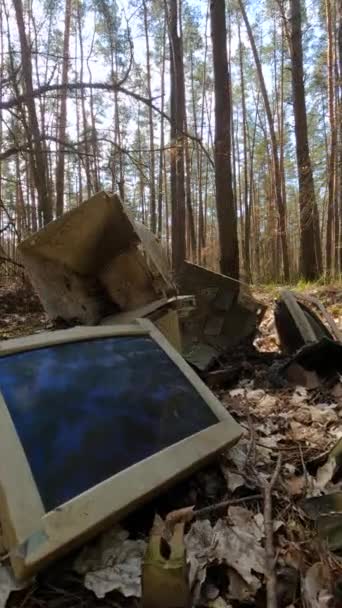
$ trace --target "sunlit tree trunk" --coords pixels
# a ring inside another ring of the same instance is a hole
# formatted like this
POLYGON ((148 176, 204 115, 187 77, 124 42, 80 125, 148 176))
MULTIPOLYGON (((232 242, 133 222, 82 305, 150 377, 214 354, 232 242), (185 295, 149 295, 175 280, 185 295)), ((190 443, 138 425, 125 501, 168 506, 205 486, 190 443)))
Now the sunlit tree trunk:
MULTIPOLYGON (((59 216, 63 214, 64 208, 64 186, 65 164, 65 154, 64 149, 66 132, 67 116, 67 90, 66 88, 61 91, 61 98, 59 112, 59 130, 58 134, 59 142, 59 146, 56 170, 56 215, 59 216)), ((69 57, 70 32, 71 24, 72 0, 65 0, 64 40, 63 43, 62 82, 66 86, 68 83, 69 57)))
POLYGON ((169 0, 168 5, 168 20, 170 44, 171 78, 171 141, 172 145, 171 156, 171 203, 172 225, 172 265, 176 274, 179 272, 185 259, 186 246, 185 231, 185 193, 184 170, 184 111, 185 107, 184 92, 184 75, 182 49, 181 38, 178 32, 179 19, 178 12, 178 4, 177 0, 169 0))
POLYGON ((335 205, 335 188, 336 150, 337 139, 335 115, 335 56, 334 48, 335 44, 333 30, 332 5, 332 0, 325 0, 327 32, 327 60, 328 74, 327 78, 328 98, 330 129, 330 146, 328 158, 328 194, 327 217, 326 242, 326 271, 329 276, 331 274, 333 263, 332 255, 333 251, 333 225, 335 205))
POLYGON ((48 174, 47 163, 45 158, 41 141, 41 136, 33 93, 32 65, 31 58, 31 50, 29 46, 25 29, 22 0, 13 0, 20 42, 22 68, 23 72, 24 91, 27 98, 26 102, 30 129, 31 147, 33 155, 32 163, 34 179, 38 197, 39 205, 39 212, 42 216, 44 224, 52 220, 52 209, 51 200, 49 195, 48 174))
POLYGON ((237 278, 239 277, 239 258, 237 228, 237 222, 233 192, 231 161, 231 102, 229 90, 228 62, 227 58, 225 0, 211 0, 210 4, 211 26, 211 33, 213 52, 213 58, 215 89, 215 169, 216 203, 219 236, 220 256, 220 268, 222 273, 237 278))
POLYGON ((290 0, 290 42, 293 103, 295 123, 296 149, 299 185, 300 231, 300 272, 306 280, 314 280, 322 273, 322 262, 318 212, 316 202, 313 175, 309 150, 306 104, 304 80, 302 37, 301 0, 290 0))
MULTIPOLYGON (((154 132, 153 119, 153 113, 151 105, 148 106, 149 126, 149 142, 150 148, 149 155, 149 159, 150 174, 149 179, 150 201, 150 226, 152 231, 156 234, 157 228, 156 197, 155 172, 154 132)), ((148 16, 146 0, 143 1, 144 28, 146 51, 146 60, 147 82, 147 91, 149 99, 152 99, 151 69, 150 45, 148 27, 148 16)))
POLYGON ((289 281, 289 264, 287 240, 286 215, 286 211, 282 195, 281 178, 278 145, 273 116, 267 91, 261 63, 254 37, 253 32, 248 19, 243 0, 238 0, 240 9, 244 20, 251 46, 257 71, 264 103, 269 129, 272 148, 272 157, 274 170, 275 192, 278 215, 279 215, 279 223, 282 247, 283 268, 285 281, 289 281))

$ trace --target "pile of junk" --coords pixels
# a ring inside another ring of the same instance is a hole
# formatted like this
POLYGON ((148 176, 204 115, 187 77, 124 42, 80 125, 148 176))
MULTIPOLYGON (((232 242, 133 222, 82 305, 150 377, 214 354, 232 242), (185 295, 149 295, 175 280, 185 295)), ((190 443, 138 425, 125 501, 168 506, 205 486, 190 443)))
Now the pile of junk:
POLYGON ((138 318, 148 318, 195 369, 202 373, 212 369, 225 351, 254 336, 266 308, 237 282, 232 279, 186 261, 179 275, 174 279, 166 256, 157 238, 141 223, 134 220, 130 212, 117 195, 100 192, 78 207, 70 211, 21 243, 19 247, 20 256, 48 316, 52 321, 63 322, 67 325, 128 324, 138 318))
MULTIPOLYGON (((189 365, 210 389, 232 381, 234 353, 252 348, 266 310, 266 305, 255 298, 246 284, 185 260, 177 276, 173 275, 168 259, 159 240, 146 226, 134 219, 132 213, 116 194, 100 192, 76 208, 71 210, 22 242, 19 247, 20 258, 49 318, 56 327, 130 325, 145 319, 154 325, 176 352, 178 357, 189 365)), ((342 373, 342 340, 340 332, 332 318, 318 300, 308 298, 285 289, 279 297, 275 310, 275 321, 282 353, 274 366, 273 383, 281 386, 282 382, 305 385, 310 389, 324 382, 334 382, 342 373)), ((142 573, 143 605, 148 608, 164 605, 180 608, 190 605, 187 568, 185 562, 183 540, 184 522, 193 520, 197 511, 183 509, 181 514, 173 515, 172 524, 174 536, 168 538, 169 556, 161 555, 161 539, 164 534, 163 521, 155 522, 148 547, 143 546, 144 566, 142 573), (169 603, 164 602, 167 593, 169 603)), ((129 539, 120 537, 116 544, 118 555, 129 539)), ((235 432, 233 445, 241 437, 240 425, 235 432)), ((125 595, 141 596, 135 588, 125 595)), ((207 508, 197 514, 208 516, 207 508)), ((141 574, 140 568, 137 577, 139 587, 141 574)))
MULTIPOLYGON (((133 219, 132 214, 118 196, 102 191, 22 242, 18 249, 25 268, 49 318, 66 326, 81 325, 110 325, 130 323, 139 318, 148 318, 198 374, 212 382, 230 378, 229 355, 240 345, 252 345, 266 310, 266 305, 254 298, 248 286, 231 278, 186 261, 178 275, 174 277, 166 255, 156 236, 143 224, 133 219)), ((283 355, 288 358, 280 371, 287 381, 299 379, 310 388, 316 383, 342 372, 341 334, 334 321, 319 300, 285 290, 281 294, 275 309, 275 321, 283 355)))

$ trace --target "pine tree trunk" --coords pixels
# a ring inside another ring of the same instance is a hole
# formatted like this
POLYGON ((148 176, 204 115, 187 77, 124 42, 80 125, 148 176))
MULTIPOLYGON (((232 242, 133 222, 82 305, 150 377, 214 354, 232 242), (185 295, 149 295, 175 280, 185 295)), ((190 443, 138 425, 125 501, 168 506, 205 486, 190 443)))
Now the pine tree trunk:
POLYGON ((241 97, 242 109, 243 135, 244 174, 244 186, 243 190, 244 194, 244 208, 245 224, 244 247, 244 262, 247 283, 251 281, 250 250, 250 225, 249 194, 248 171, 247 131, 247 116, 246 107, 245 90, 244 67, 243 49, 241 40, 240 21, 238 21, 239 58, 240 70, 241 97))
MULTIPOLYGON (((62 215, 64 210, 64 185, 65 163, 64 145, 66 133, 67 115, 67 89, 65 88, 61 93, 61 99, 59 113, 60 120, 59 129, 59 147, 56 171, 56 213, 57 217, 62 215)), ((72 0, 65 0, 65 16, 64 31, 63 52, 62 75, 62 84, 67 85, 68 83, 69 55, 69 48, 72 6, 72 0)))
POLYGON ((215 169, 216 203, 219 236, 220 256, 220 268, 222 273, 238 279, 239 275, 239 258, 237 228, 237 222, 233 192, 231 161, 231 103, 229 87, 228 61, 227 57, 225 4, 225 0, 211 0, 210 7, 215 89, 215 169))
POLYGON ((330 128, 330 148, 328 158, 328 194, 327 217, 326 242, 326 271, 327 275, 331 274, 333 262, 332 258, 333 246, 333 222, 335 203, 335 179, 336 157, 336 135, 335 112, 335 91, 334 72, 335 70, 333 24, 332 19, 332 5, 331 0, 325 0, 327 32, 327 54, 328 80, 327 84, 330 128))
POLYGON ((338 164, 337 179, 336 222, 338 226, 336 231, 337 235, 335 242, 336 251, 335 254, 335 263, 336 271, 342 272, 342 2, 338 1, 338 12, 337 16, 338 20, 337 45, 338 51, 338 84, 339 82, 338 91, 339 98, 338 103, 337 123, 338 140, 337 163, 338 164))
POLYGON ((29 46, 25 29, 22 0, 13 0, 15 11, 20 43, 24 88, 25 95, 27 95, 27 105, 29 125, 31 134, 31 145, 33 154, 32 165, 35 185, 37 192, 39 204, 39 212, 45 225, 52 220, 52 208, 48 182, 48 172, 46 158, 44 154, 41 141, 41 137, 36 109, 33 94, 32 64, 31 57, 31 50, 29 46))
MULTIPOLYGON (((156 233, 157 229, 156 199, 155 174, 155 163, 154 140, 153 113, 151 105, 148 106, 149 124, 149 135, 150 153, 149 151, 150 165, 149 187, 150 193, 150 227, 153 233, 156 233)), ((150 56, 150 47, 148 27, 148 20, 146 0, 143 0, 144 30, 145 35, 146 55, 147 86, 148 99, 152 99, 151 73, 150 56)))
POLYGON ((240 9, 244 20, 250 42, 259 79, 260 87, 264 102, 272 147, 272 157, 274 169, 275 192, 277 208, 279 219, 279 224, 282 247, 283 268, 285 281, 289 281, 289 264, 287 240, 286 217, 286 210, 282 196, 281 175, 278 149, 278 145, 272 112, 267 91, 260 60, 253 34, 244 5, 243 0, 238 0, 240 9))
MULTIPOLYGON (((86 109, 85 89, 81 89, 81 101, 82 117, 83 127, 84 149, 84 162, 87 187, 87 197, 91 198, 92 191, 90 161, 90 151, 89 140, 88 125, 86 109)), ((81 82, 83 81, 84 63, 83 34, 83 28, 81 10, 81 6, 78 2, 77 13, 78 32, 80 49, 80 73, 79 77, 81 82)))
POLYGON ((165 102, 164 98, 165 94, 165 74, 166 52, 166 23, 164 23, 163 34, 161 76, 161 106, 160 129, 160 143, 159 164, 158 187, 158 226, 157 233, 160 238, 162 236, 163 228, 163 178, 165 161, 164 144, 165 140, 164 135, 164 108, 165 102))
POLYGON ((314 280, 322 273, 322 261, 319 228, 318 210, 316 205, 313 175, 309 150, 304 75, 302 41, 301 4, 300 0, 290 0, 290 46, 291 56, 293 101, 295 124, 296 150, 298 171, 299 187, 300 231, 300 271, 305 280, 314 280))
POLYGON ((169 11, 168 20, 170 44, 171 74, 171 139, 172 143, 171 158, 171 202, 172 224, 172 265, 176 275, 180 270, 185 259, 186 248, 185 227, 185 193, 184 170, 184 110, 185 106, 184 93, 184 79, 183 60, 181 38, 178 34, 178 11, 177 0, 169 0, 169 11))

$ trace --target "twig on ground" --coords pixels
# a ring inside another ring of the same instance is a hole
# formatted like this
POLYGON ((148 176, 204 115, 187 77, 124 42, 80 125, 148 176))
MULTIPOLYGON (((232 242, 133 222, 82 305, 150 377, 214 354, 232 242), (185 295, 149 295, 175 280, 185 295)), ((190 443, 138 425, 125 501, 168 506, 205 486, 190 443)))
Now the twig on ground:
POLYGON ((14 260, 6 256, 0 256, 0 261, 10 263, 20 268, 24 269, 24 267, 21 263, 17 262, 14 260))
POLYGON ((304 461, 302 448, 299 442, 298 444, 298 448, 300 455, 303 473, 305 481, 305 484, 303 492, 305 496, 307 493, 307 492, 309 485, 309 477, 307 469, 304 461))
POLYGON ((250 437, 250 441, 246 458, 245 469, 251 468, 254 472, 255 467, 256 457, 256 435, 255 430, 250 412, 248 406, 246 408, 246 412, 248 424, 249 433, 250 437))
POLYGON ((194 518, 203 518, 216 512, 216 511, 220 511, 232 506, 238 505, 243 503, 262 499, 263 498, 262 494, 255 494, 249 496, 225 501, 211 505, 195 511, 193 513, 194 518))
POLYGON ((281 470, 282 458, 281 453, 279 453, 276 465, 270 482, 265 481, 263 484, 264 496, 264 516, 265 538, 265 568, 266 582, 267 604, 267 608, 277 608, 277 581, 275 569, 276 561, 273 538, 273 527, 272 504, 272 491, 276 483, 281 470))

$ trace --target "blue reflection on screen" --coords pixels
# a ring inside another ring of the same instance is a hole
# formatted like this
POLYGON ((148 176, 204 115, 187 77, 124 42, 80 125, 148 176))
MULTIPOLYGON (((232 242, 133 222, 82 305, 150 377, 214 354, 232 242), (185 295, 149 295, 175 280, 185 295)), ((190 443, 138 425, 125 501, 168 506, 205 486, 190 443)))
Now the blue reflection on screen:
POLYGON ((46 511, 50 510, 117 473, 165 448, 214 424, 218 421, 206 403, 167 355, 150 337, 132 336, 99 339, 53 346, 0 357, 0 388, 23 446, 46 511))

